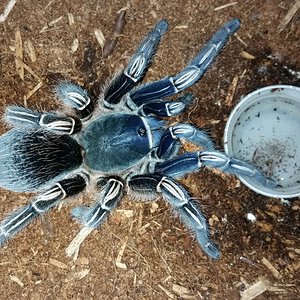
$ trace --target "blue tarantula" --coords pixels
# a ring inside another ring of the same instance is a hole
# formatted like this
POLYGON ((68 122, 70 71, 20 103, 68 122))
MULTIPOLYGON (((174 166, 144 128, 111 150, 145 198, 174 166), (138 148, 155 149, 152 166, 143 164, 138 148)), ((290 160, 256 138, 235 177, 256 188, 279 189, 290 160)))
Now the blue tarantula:
POLYGON ((55 112, 39 112, 17 106, 7 107, 5 115, 6 121, 15 127, 0 137, 0 186, 16 192, 38 192, 29 205, 18 209, 6 217, 0 224, 0 245, 17 233, 38 216, 48 211, 64 199, 78 194, 88 188, 97 188, 99 195, 92 206, 80 206, 73 209, 72 214, 86 228, 98 228, 123 197, 126 190, 145 200, 153 200, 159 193, 173 207, 184 223, 194 234, 204 252, 210 257, 215 259, 219 257, 219 251, 210 238, 207 224, 198 204, 176 180, 205 166, 217 168, 235 175, 249 176, 265 185, 271 182, 253 166, 245 162, 227 156, 223 153, 215 150, 214 144, 205 132, 189 124, 179 124, 168 127, 165 118, 177 115, 185 111, 192 102, 192 95, 186 94, 173 101, 163 99, 180 92, 189 87, 199 80, 225 45, 228 39, 240 26, 239 20, 233 19, 218 30, 212 38, 181 72, 175 75, 142 85, 138 85, 151 62, 158 45, 168 26, 165 20, 160 21, 144 39, 131 59, 127 67, 114 78, 99 97, 98 102, 91 100, 87 91, 75 84, 68 82, 61 82, 56 88, 57 97, 68 107, 73 108, 74 116, 55 112), (201 151, 184 153, 180 152, 182 139, 201 147, 201 151))

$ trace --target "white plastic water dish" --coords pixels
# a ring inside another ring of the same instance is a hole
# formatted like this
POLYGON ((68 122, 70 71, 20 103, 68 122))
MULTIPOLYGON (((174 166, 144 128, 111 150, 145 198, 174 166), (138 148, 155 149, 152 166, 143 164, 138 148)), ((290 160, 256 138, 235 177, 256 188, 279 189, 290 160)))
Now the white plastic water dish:
POLYGON ((267 196, 282 198, 288 198, 300 196, 300 88, 286 85, 274 85, 257 90, 248 95, 239 102, 232 112, 227 122, 224 137, 224 147, 225 151, 228 155, 251 163, 259 168, 267 176, 272 178, 277 182, 277 186, 273 188, 267 188, 247 177, 239 177, 242 182, 254 191, 267 196))

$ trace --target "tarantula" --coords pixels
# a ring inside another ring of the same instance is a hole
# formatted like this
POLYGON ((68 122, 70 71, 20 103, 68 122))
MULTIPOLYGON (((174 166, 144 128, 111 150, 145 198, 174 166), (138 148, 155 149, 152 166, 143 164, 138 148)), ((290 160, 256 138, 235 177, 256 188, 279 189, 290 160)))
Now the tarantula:
POLYGON ((17 233, 38 216, 48 211, 64 199, 78 194, 88 188, 95 188, 100 192, 93 206, 80 206, 73 209, 72 214, 85 228, 97 229, 119 202, 127 190, 143 200, 154 200, 157 194, 162 194, 163 198, 173 207, 187 227, 192 231, 204 252, 210 257, 215 259, 219 257, 219 251, 210 238, 208 227, 197 201, 191 198, 185 188, 175 180, 191 172, 197 171, 203 166, 214 167, 235 175, 249 176, 265 185, 271 182, 263 174, 250 164, 227 156, 223 153, 216 150, 213 142, 205 132, 189 124, 178 124, 168 127, 166 119, 184 112, 192 102, 192 95, 187 93, 175 100, 163 100, 165 98, 181 92, 199 80, 225 45, 228 39, 240 27, 240 20, 233 19, 218 30, 212 38, 181 72, 175 75, 141 85, 138 85, 151 62, 161 38, 167 30, 169 24, 164 20, 160 21, 144 39, 124 70, 114 77, 96 101, 92 101, 87 91, 78 85, 70 82, 61 82, 55 87, 56 94, 66 107, 72 108, 73 114, 68 116, 58 112, 39 112, 17 106, 7 107, 4 119, 14 128, 0 137, 0 186, 15 192, 38 192, 37 196, 27 205, 16 210, 0 223, 0 245, 17 233), (201 151, 183 153, 181 146, 182 139, 201 147, 201 151))

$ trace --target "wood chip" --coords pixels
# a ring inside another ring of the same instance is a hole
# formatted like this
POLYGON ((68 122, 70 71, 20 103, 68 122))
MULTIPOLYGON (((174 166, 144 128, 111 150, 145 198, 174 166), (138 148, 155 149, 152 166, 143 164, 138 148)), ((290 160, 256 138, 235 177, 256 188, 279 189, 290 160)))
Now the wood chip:
POLYGON ((26 53, 29 57, 32 63, 35 63, 37 59, 36 60, 36 55, 35 50, 33 44, 30 40, 26 40, 24 44, 24 49, 26 53))
POLYGON ((159 284, 158 283, 158 287, 171 299, 176 299, 176 296, 172 293, 159 284))
POLYGON ((37 85, 24 96, 24 106, 27 107, 27 100, 33 96, 43 85, 43 82, 39 81, 37 85))
POLYGON ((17 0, 9 0, 4 9, 2 14, 0 16, 0 23, 4 22, 8 16, 15 4, 16 4, 17 0))
POLYGON ((126 264, 121 262, 127 243, 127 239, 125 242, 120 249, 120 250, 116 259, 115 263, 117 267, 123 269, 127 270, 127 266, 126 264))
POLYGON ((300 0, 296 0, 294 4, 290 9, 283 20, 281 22, 278 27, 278 31, 281 32, 285 29, 297 12, 300 8, 300 0))
POLYGON ((24 287, 24 284, 17 276, 9 275, 9 278, 20 286, 23 287, 24 287))
POLYGON ((76 38, 75 38, 72 43, 71 46, 71 52, 74 53, 78 50, 79 46, 79 40, 76 38))
POLYGON ((87 237, 93 230, 93 228, 85 227, 83 227, 76 236, 71 242, 68 246, 65 251, 67 256, 72 257, 73 257, 73 261, 77 259, 80 248, 80 247, 83 242, 87 237))
POLYGON ((190 290, 182 286, 175 284, 173 284, 172 287, 173 292, 179 296, 180 298, 185 299, 195 299, 196 296, 192 294, 190 290))
POLYGON ((101 48, 102 50, 105 44, 106 40, 104 36, 104 35, 100 29, 95 29, 94 32, 96 39, 98 42, 101 48))
POLYGON ((265 282, 261 280, 251 285, 245 290, 242 292, 241 293, 241 300, 250 300, 254 299, 268 290, 268 284, 265 282))
POLYGON ((237 74, 233 79, 231 84, 228 89, 227 95, 225 100, 225 104, 229 107, 231 107, 233 103, 233 99, 236 89, 239 77, 237 74))
MULTIPOLYGON (((115 262, 116 266, 122 269, 123 269, 127 270, 127 266, 126 264, 122 262, 122 259, 125 249, 126 248, 129 236, 128 235, 125 241, 121 247, 115 262)), ((129 234, 132 230, 133 226, 133 222, 132 221, 129 229, 129 234)))
POLYGON ((53 258, 49 258, 49 263, 52 265, 62 269, 67 269, 68 267, 68 265, 60 261, 53 258))
POLYGON ((123 209, 117 209, 116 212, 120 214, 124 217, 128 218, 132 218, 134 214, 133 210, 123 209))
POLYGON ((16 70, 22 80, 24 80, 24 68, 21 63, 22 60, 23 62, 23 45, 21 36, 20 29, 18 28, 15 33, 15 56, 16 60, 15 61, 16 66, 16 70))
POLYGON ((74 17, 72 13, 67 13, 68 22, 70 26, 73 26, 75 23, 74 17))
POLYGON ((274 276, 274 277, 278 278, 280 275, 279 271, 264 257, 263 258, 261 261, 272 273, 274 276))
POLYGON ((237 4, 239 2, 230 2, 232 3, 228 3, 226 4, 215 8, 214 11, 222 10, 223 9, 237 4))
POLYGON ((239 54, 244 58, 250 60, 254 60, 256 57, 249 53, 245 51, 243 51, 239 54))
POLYGON ((43 33, 47 31, 51 28, 53 27, 65 17, 63 16, 61 16, 51 21, 41 29, 40 33, 43 33))
POLYGON ((85 277, 89 274, 90 270, 91 269, 84 269, 75 273, 74 274, 74 279, 78 279, 79 280, 85 277))

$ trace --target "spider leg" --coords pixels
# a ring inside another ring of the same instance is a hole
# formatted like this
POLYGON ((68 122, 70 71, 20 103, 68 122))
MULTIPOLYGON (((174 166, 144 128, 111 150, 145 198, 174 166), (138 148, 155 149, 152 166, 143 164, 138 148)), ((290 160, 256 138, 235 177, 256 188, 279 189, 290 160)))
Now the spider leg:
POLYGON ((84 206, 75 207, 72 211, 73 216, 83 225, 86 227, 95 228, 99 227, 101 225, 108 215, 115 207, 123 196, 123 183, 119 180, 115 178, 111 177, 106 180, 104 187, 103 187, 99 196, 96 200, 96 204, 90 207, 84 206))
POLYGON ((167 97, 178 93, 189 87, 199 80, 207 70, 226 44, 229 37, 235 33, 240 28, 240 22, 238 19, 234 19, 224 24, 215 34, 212 38, 192 60, 189 65, 175 76, 166 77, 160 80, 148 83, 138 88, 130 93, 130 99, 135 105, 139 107, 148 102, 153 100, 167 97))
POLYGON ((106 107, 110 107, 120 102, 121 98, 141 80, 155 53, 158 45, 162 37, 167 30, 168 26, 167 22, 164 20, 158 22, 151 32, 146 36, 133 56, 129 62, 128 66, 118 75, 114 79, 110 85, 109 85, 104 94, 104 98, 103 102, 106 107))
POLYGON ((79 193, 84 190, 87 184, 85 178, 80 175, 76 175, 75 177, 62 180, 53 185, 53 186, 33 199, 32 203, 26 206, 21 207, 4 219, 0 224, 0 246, 10 238, 19 232, 37 217, 55 207, 59 202, 67 197, 70 197, 79 193))
POLYGON ((58 84, 55 88, 55 92, 57 96, 65 105, 75 109, 78 117, 83 120, 88 119, 91 115, 94 110, 94 103, 90 98, 87 91, 78 85, 68 81, 65 81, 58 84))
POLYGON ((174 102, 174 100, 169 101, 161 100, 155 100, 148 102, 140 107, 139 109, 139 113, 143 116, 150 116, 152 115, 158 117, 166 117, 175 116, 185 111, 189 105, 191 105, 193 98, 192 94, 188 93, 187 93, 177 98, 174 102))
POLYGON ((206 220, 197 202, 190 197, 184 187, 169 177, 157 174, 147 174, 145 175, 138 175, 131 177, 128 183, 130 188, 135 192, 145 194, 153 193, 154 194, 158 192, 162 194, 167 202, 172 206, 186 226, 194 233, 197 240, 204 252, 210 257, 214 259, 218 259, 220 255, 219 251, 212 242, 209 235, 209 231, 206 220))
POLYGON ((123 195, 123 185, 122 181, 114 177, 108 177, 98 181, 98 184, 104 185, 98 198, 96 200, 96 204, 90 207, 84 206, 80 206, 73 209, 72 213, 75 218, 84 226, 70 243, 66 249, 66 254, 71 257, 72 256, 76 257, 79 251, 80 246, 91 232, 102 224, 109 214, 116 206, 121 199, 123 195))
POLYGON ((81 127, 79 123, 75 118, 66 116, 56 113, 42 113, 31 110, 26 108, 15 106, 11 106, 6 109, 5 115, 5 119, 10 125, 15 126, 28 126, 32 127, 37 126, 59 133, 66 134, 73 134, 78 132, 81 127))
POLYGON ((156 153, 159 158, 167 158, 171 157, 173 153, 173 149, 177 147, 179 139, 183 139, 196 145, 201 147, 206 150, 213 150, 215 147, 213 142, 210 138, 204 131, 193 126, 189 124, 177 124, 177 125, 170 127, 166 129, 161 138, 160 144, 158 148, 156 153))
POLYGON ((265 186, 272 187, 276 185, 273 180, 264 176, 261 171, 260 171, 252 165, 246 162, 233 158, 229 157, 223 153, 215 151, 198 151, 196 152, 192 152, 177 156, 178 157, 160 163, 160 162, 155 165, 154 171, 174 178, 178 178, 182 177, 187 174, 199 170, 203 166, 211 167, 216 168, 228 173, 239 176, 240 175, 249 177, 265 186))

